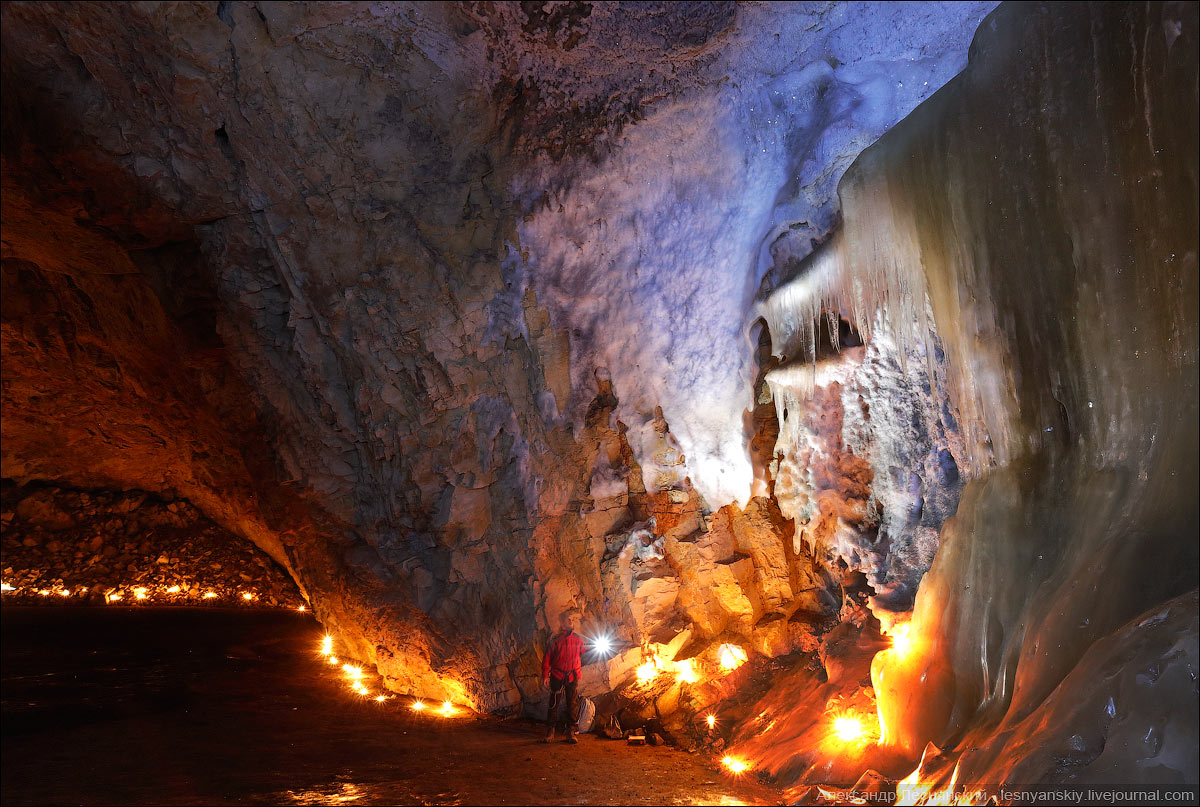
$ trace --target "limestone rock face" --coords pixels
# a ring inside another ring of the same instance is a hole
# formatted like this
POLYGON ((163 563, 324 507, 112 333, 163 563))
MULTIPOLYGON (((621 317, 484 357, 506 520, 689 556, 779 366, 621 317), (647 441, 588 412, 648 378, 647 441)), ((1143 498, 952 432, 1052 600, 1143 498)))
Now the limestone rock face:
POLYGON ((882 6, 863 16, 834 5, 790 9, 724 4, 610 5, 186 3, 4 5, 3 472, 6 479, 170 493, 261 548, 290 572, 346 654, 374 664, 393 688, 500 709, 538 698, 539 653, 559 611, 573 606, 637 650, 730 634, 776 652, 826 603, 827 575, 794 550, 790 526, 760 489, 752 501, 742 422, 752 395, 741 321, 762 271, 757 256, 805 210, 818 237, 835 217, 833 186, 850 158, 960 67, 971 28, 991 4, 957 4, 950 13, 910 15, 882 6), (627 547, 633 527, 654 518, 649 544, 627 547))

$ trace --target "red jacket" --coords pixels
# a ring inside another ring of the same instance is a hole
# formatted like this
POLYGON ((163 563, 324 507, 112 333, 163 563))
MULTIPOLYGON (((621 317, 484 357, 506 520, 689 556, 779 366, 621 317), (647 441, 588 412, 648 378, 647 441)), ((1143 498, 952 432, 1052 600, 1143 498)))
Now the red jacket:
POLYGON ((542 672, 543 679, 549 678, 552 673, 555 678, 570 681, 577 681, 581 673, 581 657, 583 650, 583 643, 579 636, 574 631, 567 633, 559 633, 553 638, 543 659, 542 672))

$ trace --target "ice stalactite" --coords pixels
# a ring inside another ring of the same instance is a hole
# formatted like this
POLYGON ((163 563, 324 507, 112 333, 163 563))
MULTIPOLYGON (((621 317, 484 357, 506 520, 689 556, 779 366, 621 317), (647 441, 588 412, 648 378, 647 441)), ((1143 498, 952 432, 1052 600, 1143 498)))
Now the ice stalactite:
MULTIPOLYGON (((781 417, 780 461, 774 488, 784 510, 813 536, 822 515, 837 525, 818 537, 832 553, 886 567, 887 552, 853 554, 871 528, 873 501, 894 524, 929 506, 928 490, 950 493, 936 557, 921 582, 904 640, 875 656, 872 671, 882 741, 875 763, 923 759, 914 777, 926 789, 950 782, 1195 782, 1197 502, 1197 22, 1195 5, 1151 4, 1002 6, 977 33, 967 70, 861 155, 839 186, 844 222, 835 238, 770 282, 753 315, 767 322, 781 366, 768 375, 781 417), (894 435, 907 422, 905 384, 859 383, 884 395, 859 398, 872 423, 843 425, 860 407, 845 393, 870 363, 856 348, 835 361, 822 358, 821 321, 832 311, 854 319, 878 368, 893 362, 930 415, 924 432, 946 442, 923 457, 900 450, 891 480, 886 454, 852 434, 894 435), (828 480, 856 466, 871 488, 826 504, 828 480), (904 487, 906 468, 923 470, 938 485, 904 487)), ((750 733, 743 744, 770 772, 793 781, 847 774, 850 768, 788 761, 750 733)), ((886 630, 896 620, 873 602, 886 630)))
POLYGON ((762 313, 785 352, 815 348, 810 324, 827 307, 851 312, 864 325, 876 309, 887 311, 893 327, 875 338, 921 339, 933 326, 945 351, 948 391, 963 428, 964 470, 972 476, 917 594, 908 653, 883 652, 875 660, 874 677, 884 745, 916 759, 929 742, 955 752, 958 782, 1070 780, 1085 768, 1090 781, 1195 781, 1196 689, 1180 671, 1196 663, 1196 613, 1185 603, 1196 583, 1197 475, 1197 30, 1195 5, 1006 5, 980 28, 967 70, 861 156, 840 185, 845 221, 839 238, 764 305, 762 313), (1118 746, 1105 741, 1137 734, 1146 741, 1118 746))

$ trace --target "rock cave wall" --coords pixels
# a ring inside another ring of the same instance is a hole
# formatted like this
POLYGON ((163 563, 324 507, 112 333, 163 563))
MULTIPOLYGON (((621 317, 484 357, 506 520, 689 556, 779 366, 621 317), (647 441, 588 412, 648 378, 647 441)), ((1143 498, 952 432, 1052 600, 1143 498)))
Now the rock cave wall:
POLYGON ((590 669, 597 689, 618 683, 647 650, 671 654, 730 635, 774 655, 810 640, 810 623, 839 608, 839 583, 793 539, 793 528, 770 497, 749 499, 753 470, 744 445, 778 427, 752 397, 753 351, 743 320, 765 266, 805 254, 836 220, 835 182, 854 155, 961 68, 969 35, 991 3, 917 4, 742 6, 731 4, 573 4, 537 9, 524 4, 315 4, 230 2, 147 5, 15 3, 4 6, 4 475, 6 479, 170 493, 262 548, 287 568, 347 653, 374 664, 392 688, 499 709, 536 698, 540 643, 559 609, 578 606, 592 625, 614 626, 629 651, 590 669))

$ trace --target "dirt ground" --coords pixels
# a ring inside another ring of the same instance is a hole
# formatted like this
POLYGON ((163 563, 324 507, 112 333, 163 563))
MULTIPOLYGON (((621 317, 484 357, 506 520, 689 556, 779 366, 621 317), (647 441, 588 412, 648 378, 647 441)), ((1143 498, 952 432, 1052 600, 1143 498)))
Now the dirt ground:
POLYGON ((153 608, 45 609, 5 607, 2 612, 3 688, 2 804, 780 804, 780 793, 746 777, 736 779, 717 770, 713 760, 668 748, 636 747, 587 735, 576 745, 539 743, 542 728, 528 721, 438 717, 410 712, 397 699, 381 704, 356 699, 313 653, 321 632, 314 620, 292 613, 153 608))

